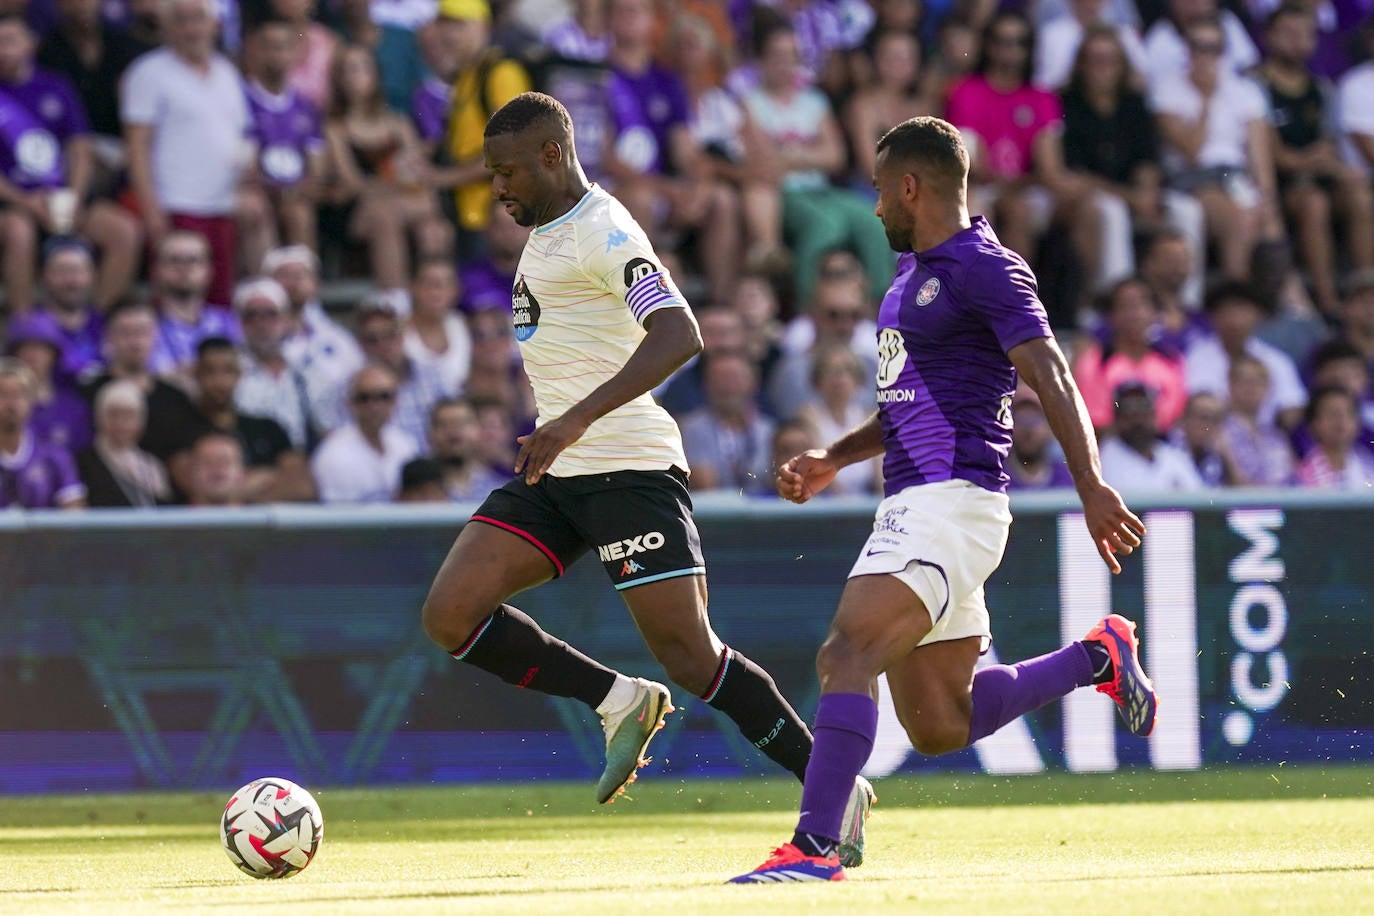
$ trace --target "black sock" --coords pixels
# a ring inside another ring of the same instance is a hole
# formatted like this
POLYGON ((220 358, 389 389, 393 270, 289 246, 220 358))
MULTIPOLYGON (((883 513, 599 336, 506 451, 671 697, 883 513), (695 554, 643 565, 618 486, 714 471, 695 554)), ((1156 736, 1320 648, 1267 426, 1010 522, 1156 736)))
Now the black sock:
POLYGON ((719 667, 710 689, 702 699, 734 720, 746 739, 781 766, 803 781, 814 741, 807 727, 777 689, 773 679, 760 667, 736 651, 726 647, 719 667))
POLYGON ((811 856, 827 857, 834 853, 838 840, 798 831, 794 833, 792 843, 806 855, 811 856))
POLYGON ((615 682, 616 673, 542 630, 534 620, 510 605, 502 605, 477 628, 464 644, 450 653, 455 659, 469 663, 494 674, 511 684, 555 696, 576 698, 594 709, 603 701, 615 682))
POLYGON ((1111 681, 1114 676, 1114 670, 1110 655, 1106 647, 1099 642, 1092 640, 1083 640, 1082 644, 1087 651, 1090 658, 1093 670, 1093 684, 1099 684, 1111 681))

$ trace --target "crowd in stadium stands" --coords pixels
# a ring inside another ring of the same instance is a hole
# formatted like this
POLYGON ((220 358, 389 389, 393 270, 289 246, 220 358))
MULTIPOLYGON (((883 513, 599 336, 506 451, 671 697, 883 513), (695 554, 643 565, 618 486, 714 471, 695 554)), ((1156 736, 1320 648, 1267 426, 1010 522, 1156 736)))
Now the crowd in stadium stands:
MULTIPOLYGON (((705 351, 655 393, 681 424, 695 489, 771 494, 771 468, 859 423, 874 408, 875 314, 895 262, 873 208, 874 140, 911 115, 942 115, 962 130, 971 152, 970 210, 987 213, 1003 241, 1030 260, 1100 437, 1105 478, 1128 493, 1224 486, 1294 486, 1374 491, 1374 5, 1367 0, 1016 0, 0 0, 0 339, 0 508, 475 500, 510 476, 517 436, 536 421, 512 334, 510 290, 526 233, 492 202, 480 153, 490 112, 529 87, 551 92, 572 110, 582 165, 634 213, 694 304, 705 351)), ((1024 389, 1006 407, 1015 427, 1009 467, 1014 489, 1072 487, 1039 403, 1024 389)), ((869 462, 842 471, 831 493, 878 493, 882 468, 869 462)))

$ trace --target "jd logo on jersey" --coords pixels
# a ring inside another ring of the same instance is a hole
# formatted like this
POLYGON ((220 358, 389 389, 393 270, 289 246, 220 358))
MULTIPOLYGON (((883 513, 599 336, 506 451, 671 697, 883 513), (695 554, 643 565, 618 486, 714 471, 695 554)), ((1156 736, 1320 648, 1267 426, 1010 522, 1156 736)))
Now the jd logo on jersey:
POLYGON ((513 321, 516 339, 520 341, 526 341, 533 337, 537 329, 540 317, 540 306, 530 291, 522 274, 514 286, 512 295, 513 321))
POLYGON ((653 263, 643 258, 635 258, 626 263, 624 270, 624 282, 627 290, 632 288, 640 281, 660 271, 653 263))

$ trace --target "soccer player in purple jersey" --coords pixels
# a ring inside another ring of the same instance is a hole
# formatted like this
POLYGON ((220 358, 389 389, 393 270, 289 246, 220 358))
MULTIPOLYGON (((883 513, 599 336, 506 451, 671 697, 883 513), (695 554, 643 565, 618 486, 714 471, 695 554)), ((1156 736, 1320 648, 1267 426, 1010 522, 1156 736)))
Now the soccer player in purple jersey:
POLYGON ((992 639, 982 585, 1000 563, 1011 522, 1003 463, 1011 445, 1011 405, 1019 374, 1036 391, 1070 468, 1094 543, 1113 574, 1121 570, 1115 554, 1130 554, 1141 542, 1145 527, 1103 478, 1089 417, 1037 296, 1035 278, 1022 258, 1001 244, 983 217, 969 218, 966 205, 968 157, 957 129, 941 119, 920 116, 899 124, 878 141, 874 178, 878 215, 899 258, 896 276, 879 309, 878 412, 825 449, 808 450, 778 468, 776 483, 780 496, 802 504, 831 483, 840 468, 884 454, 885 498, 878 508, 873 532, 853 568, 817 663, 821 692, 796 833, 757 869, 731 880, 737 883, 842 880, 845 872, 835 851, 853 781, 872 751, 877 724, 876 677, 886 672, 897 714, 917 751, 938 755, 960 749, 1076 688, 1093 685, 1114 699, 1131 733, 1144 737, 1153 730, 1157 699, 1139 660, 1133 622, 1109 615, 1081 641, 1034 660, 973 670, 992 639))

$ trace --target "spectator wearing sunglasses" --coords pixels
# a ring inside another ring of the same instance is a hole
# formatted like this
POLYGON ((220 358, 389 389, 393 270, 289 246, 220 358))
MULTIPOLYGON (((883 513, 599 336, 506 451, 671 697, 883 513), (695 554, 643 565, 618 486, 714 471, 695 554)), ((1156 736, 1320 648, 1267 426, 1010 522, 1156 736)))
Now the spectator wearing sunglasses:
POLYGON ((351 421, 327 435, 310 463, 321 501, 325 503, 389 503, 400 486, 402 466, 419 454, 418 441, 392 424, 400 385, 395 373, 385 366, 371 364, 358 371, 349 381, 347 405, 351 421))

